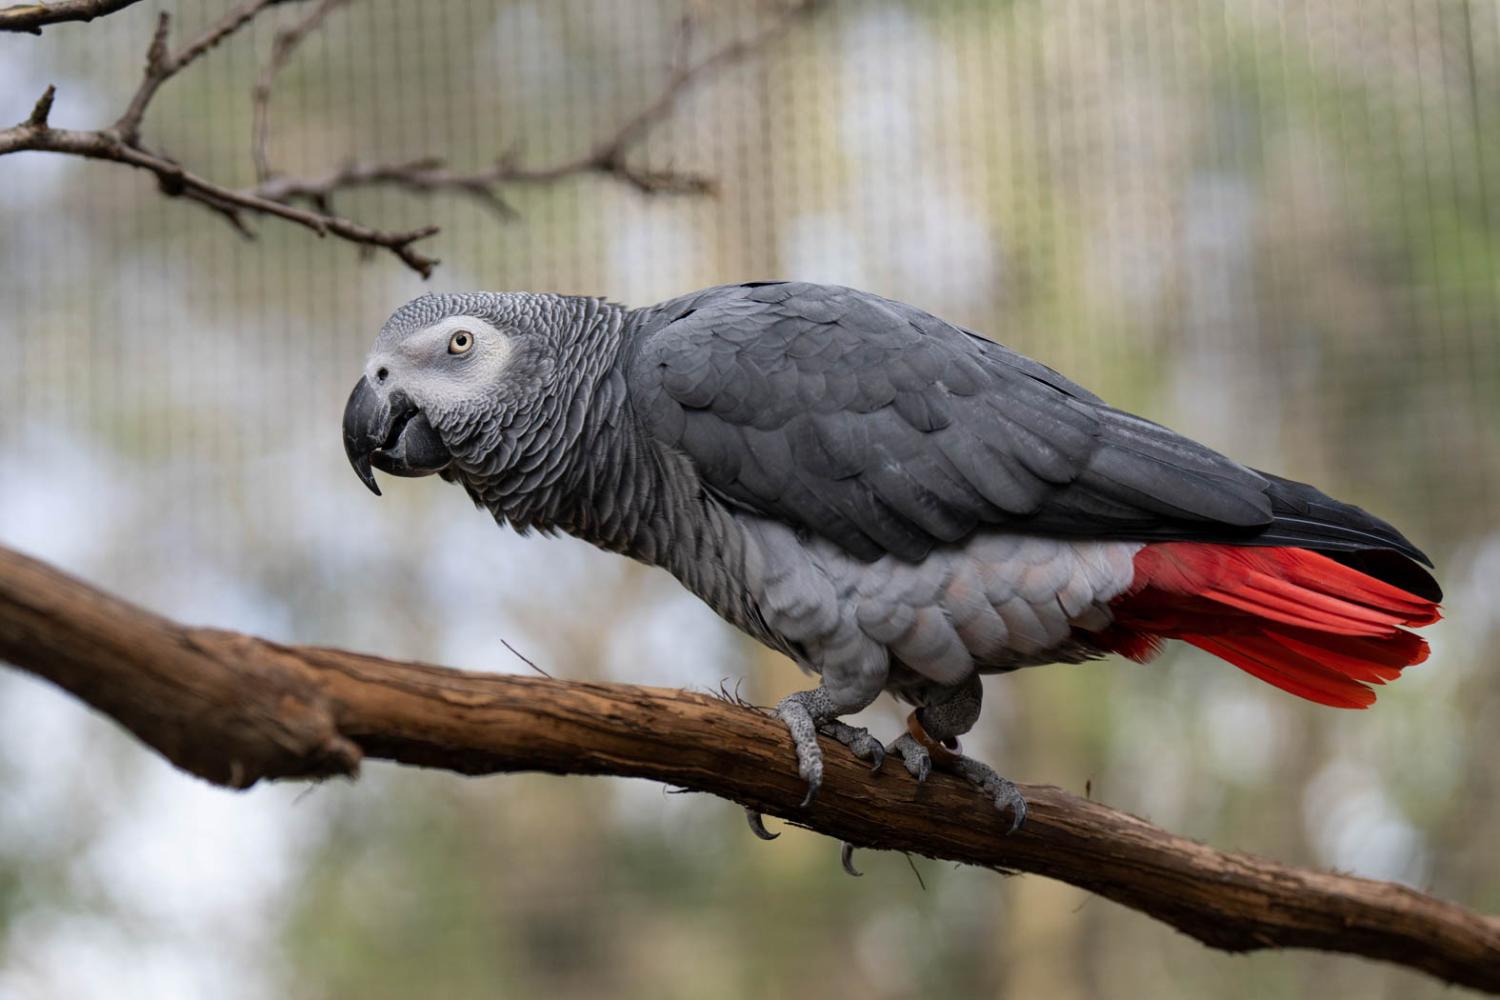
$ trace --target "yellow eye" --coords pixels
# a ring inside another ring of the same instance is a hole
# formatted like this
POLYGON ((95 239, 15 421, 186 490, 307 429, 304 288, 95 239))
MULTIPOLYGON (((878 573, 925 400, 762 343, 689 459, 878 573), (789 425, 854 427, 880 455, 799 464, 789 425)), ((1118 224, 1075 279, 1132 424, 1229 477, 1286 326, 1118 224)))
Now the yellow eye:
POLYGON ((465 330, 459 330, 452 335, 448 347, 449 354, 464 354, 472 348, 474 340, 473 335, 465 330))

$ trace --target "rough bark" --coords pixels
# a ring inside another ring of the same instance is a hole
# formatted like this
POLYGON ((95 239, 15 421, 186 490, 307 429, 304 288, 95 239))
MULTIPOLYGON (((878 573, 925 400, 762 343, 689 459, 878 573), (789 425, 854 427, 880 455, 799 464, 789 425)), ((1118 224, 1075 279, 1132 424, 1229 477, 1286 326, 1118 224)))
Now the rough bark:
POLYGON ((515 771, 637 776, 716 795, 863 847, 900 850, 997 869, 1042 874, 1081 887, 1148 914, 1211 946, 1232 951, 1296 947, 1350 953, 1422 970, 1449 982, 1500 993, 1500 921, 1395 884, 1289 867, 1245 854, 1223 852, 1154 827, 1141 819, 1049 786, 1021 786, 1031 808, 1023 830, 1005 837, 1006 818, 981 804, 961 780, 937 774, 920 787, 898 767, 873 777, 841 747, 825 741, 827 767, 822 794, 809 809, 798 808, 804 790, 782 725, 766 714, 704 694, 634 686, 480 674, 323 648, 289 647, 233 632, 185 627, 142 610, 25 556, 0 548, 0 657, 61 686, 113 718, 176 765, 216 783, 242 788, 264 779, 354 775, 364 756, 472 774, 515 771))

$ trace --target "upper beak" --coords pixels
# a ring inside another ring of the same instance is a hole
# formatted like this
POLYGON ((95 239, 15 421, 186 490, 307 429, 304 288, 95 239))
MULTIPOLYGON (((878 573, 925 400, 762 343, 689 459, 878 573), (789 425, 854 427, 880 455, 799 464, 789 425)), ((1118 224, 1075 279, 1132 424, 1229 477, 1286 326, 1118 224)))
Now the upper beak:
POLYGON ((368 378, 362 378, 353 389, 346 405, 343 418, 343 437, 346 453, 353 468, 363 483, 378 496, 381 492, 373 475, 372 466, 392 474, 406 476, 421 476, 438 472, 448 465, 453 457, 435 430, 414 403, 399 389, 386 394, 377 389, 368 378))

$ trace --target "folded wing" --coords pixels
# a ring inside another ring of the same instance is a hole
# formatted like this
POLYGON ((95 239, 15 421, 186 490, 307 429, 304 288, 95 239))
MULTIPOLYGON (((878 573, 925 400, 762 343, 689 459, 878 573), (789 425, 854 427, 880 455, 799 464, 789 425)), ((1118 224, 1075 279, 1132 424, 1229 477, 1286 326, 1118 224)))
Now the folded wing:
MULTIPOLYGON (((632 405, 652 435, 692 459, 708 488, 722 500, 828 538, 864 560, 891 554, 916 562, 937 545, 956 543, 983 529, 1090 538, 1215 541, 1244 545, 1304 546, 1353 560, 1380 549, 1425 562, 1425 556, 1389 524, 1305 485, 1254 471, 1157 424, 1115 409, 1052 370, 910 306, 846 288, 798 282, 716 287, 636 314, 629 377, 632 405)), ((1392 572, 1437 593, 1428 575, 1402 558, 1390 564, 1392 572)))

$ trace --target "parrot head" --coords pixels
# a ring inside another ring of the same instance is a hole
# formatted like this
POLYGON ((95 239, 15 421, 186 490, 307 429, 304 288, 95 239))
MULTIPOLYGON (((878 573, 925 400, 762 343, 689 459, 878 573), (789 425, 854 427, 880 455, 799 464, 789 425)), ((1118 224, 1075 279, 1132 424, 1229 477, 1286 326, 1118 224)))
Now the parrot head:
POLYGON ((382 327, 343 413, 343 437, 346 453, 357 475, 373 493, 381 494, 371 468, 407 477, 432 475, 494 451, 497 436, 547 387, 554 357, 535 296, 519 292, 424 295, 399 308, 382 327))

